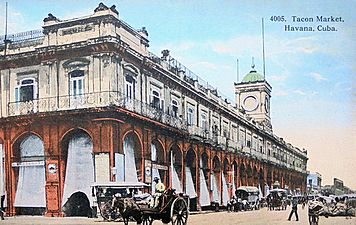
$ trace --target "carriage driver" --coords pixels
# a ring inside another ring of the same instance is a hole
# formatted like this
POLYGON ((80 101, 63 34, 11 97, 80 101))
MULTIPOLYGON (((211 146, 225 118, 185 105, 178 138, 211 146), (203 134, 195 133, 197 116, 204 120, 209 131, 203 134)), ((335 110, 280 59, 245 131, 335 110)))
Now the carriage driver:
POLYGON ((159 206, 160 200, 160 196, 164 193, 165 189, 166 189, 164 184, 162 183, 158 177, 156 177, 152 180, 156 183, 155 188, 155 193, 153 195, 153 201, 151 201, 150 206, 153 208, 157 208, 159 206))

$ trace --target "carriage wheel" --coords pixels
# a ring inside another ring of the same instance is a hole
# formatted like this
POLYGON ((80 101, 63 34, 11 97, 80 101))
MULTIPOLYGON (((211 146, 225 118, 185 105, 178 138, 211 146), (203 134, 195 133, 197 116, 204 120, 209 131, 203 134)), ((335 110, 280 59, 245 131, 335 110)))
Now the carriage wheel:
POLYGON ((186 201, 182 198, 178 198, 174 200, 171 207, 171 219, 172 225, 186 225, 187 223, 189 211, 188 212, 188 207, 186 201))
POLYGON ((104 220, 108 221, 112 221, 116 220, 120 217, 120 213, 116 210, 111 210, 112 200, 110 200, 106 202, 102 204, 101 203, 100 209, 100 213, 104 220))

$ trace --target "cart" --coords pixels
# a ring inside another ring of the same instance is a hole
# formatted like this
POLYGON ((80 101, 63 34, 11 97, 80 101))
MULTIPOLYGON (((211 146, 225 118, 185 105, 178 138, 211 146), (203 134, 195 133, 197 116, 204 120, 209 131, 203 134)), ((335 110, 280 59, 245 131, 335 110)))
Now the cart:
POLYGON ((287 191, 284 189, 271 189, 269 195, 265 198, 267 198, 268 205, 270 210, 277 210, 275 209, 282 210, 286 210, 287 206, 287 201, 288 203, 287 196, 287 191))
POLYGON ((236 189, 235 194, 237 199, 238 199, 236 203, 237 210, 248 210, 259 209, 259 190, 257 187, 249 186, 240 186, 240 187, 236 189))
POLYGON ((143 218, 143 225, 152 225, 154 220, 161 220, 164 224, 170 223, 173 225, 186 225, 187 223, 189 212, 189 196, 182 194, 176 194, 174 189, 167 189, 165 193, 160 197, 160 205, 156 208, 151 208, 147 207, 147 208, 142 207, 141 210, 143 218))
POLYGON ((141 192, 149 186, 145 183, 139 182, 109 182, 107 183, 97 183, 92 186, 92 193, 95 198, 94 206, 96 206, 96 213, 100 215, 105 221, 115 221, 122 217, 121 216, 119 210, 112 206, 113 200, 113 196, 120 196, 120 198, 132 197, 136 193, 141 192))

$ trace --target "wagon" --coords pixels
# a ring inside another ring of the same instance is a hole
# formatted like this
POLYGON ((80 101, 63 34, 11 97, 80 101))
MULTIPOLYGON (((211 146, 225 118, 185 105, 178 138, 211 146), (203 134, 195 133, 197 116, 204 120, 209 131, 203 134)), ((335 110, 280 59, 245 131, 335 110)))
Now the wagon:
POLYGON ((152 225, 154 220, 161 220, 164 224, 170 223, 173 225, 186 225, 187 223, 189 212, 189 196, 182 194, 176 194, 174 189, 167 189, 165 193, 161 197, 160 205, 156 208, 140 208, 143 216, 143 225, 152 225))
POLYGON ((257 187, 251 186, 240 186, 240 187, 236 189, 235 194, 238 201, 237 200, 238 209, 245 209, 243 210, 252 209, 259 209, 259 190, 257 187), (241 203, 243 202, 247 203, 245 204, 241 203))
POLYGON ((139 192, 143 192, 144 189, 148 187, 148 185, 144 183, 140 182, 108 182, 106 183, 97 183, 92 186, 93 197, 96 197, 94 203, 94 207, 96 206, 97 210, 97 214, 99 213, 102 218, 106 221, 113 221, 118 220, 121 216, 117 208, 112 207, 113 196, 118 195, 123 198, 128 197, 132 197, 132 195, 139 192))
POLYGON ((272 189, 267 197, 268 207, 269 205, 270 210, 278 209, 279 210, 286 210, 287 206, 287 201, 288 203, 287 196, 287 191, 284 189, 272 189))

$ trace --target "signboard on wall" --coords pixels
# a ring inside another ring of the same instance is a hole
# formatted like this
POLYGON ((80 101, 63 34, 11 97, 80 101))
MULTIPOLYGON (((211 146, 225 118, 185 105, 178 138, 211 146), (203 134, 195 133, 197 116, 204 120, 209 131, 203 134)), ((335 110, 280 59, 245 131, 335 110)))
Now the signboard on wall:
MULTIPOLYGON (((50 182, 57 182, 59 181, 58 166, 58 162, 57 160, 53 160, 49 159, 47 160, 46 161, 46 169, 47 181, 50 182)), ((21 165, 19 166, 23 166, 25 165, 21 165)))
POLYGON ((151 183, 152 177, 152 164, 151 160, 145 160, 145 183, 151 183))
POLYGON ((110 180, 110 175, 109 162, 110 164, 109 157, 109 153, 98 153, 100 154, 95 154, 95 181, 98 182, 109 182, 110 180))

